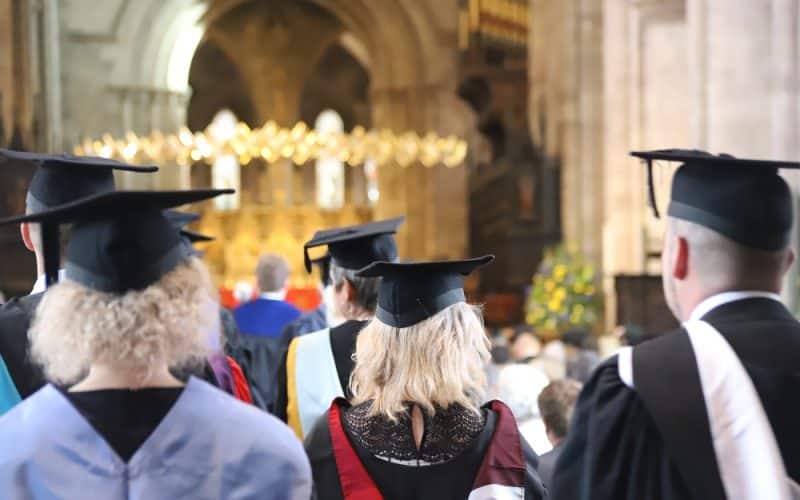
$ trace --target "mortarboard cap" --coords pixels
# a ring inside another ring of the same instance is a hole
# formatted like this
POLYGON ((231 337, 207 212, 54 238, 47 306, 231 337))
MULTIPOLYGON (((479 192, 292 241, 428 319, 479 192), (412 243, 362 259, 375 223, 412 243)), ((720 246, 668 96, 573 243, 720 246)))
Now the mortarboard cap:
POLYGON ((800 169, 800 163, 736 158, 727 154, 715 155, 703 151, 670 149, 666 150, 630 152, 632 156, 645 160, 648 170, 648 184, 650 203, 655 215, 659 216, 656 204, 652 175, 652 161, 682 162, 673 179, 668 215, 709 228, 747 247, 764 250, 779 250, 788 246, 793 220, 792 196, 788 185, 778 172, 782 168, 800 169))
POLYGON ((331 284, 330 269, 331 260, 331 256, 329 252, 324 255, 316 259, 311 260, 312 265, 319 267, 320 276, 323 286, 327 286, 331 284))
POLYGON ((150 173, 159 170, 154 166, 135 166, 100 157, 77 156, 66 154, 44 154, 0 149, 0 164, 8 162, 31 166, 36 169, 29 185, 26 202, 30 211, 34 213, 99 193, 113 191, 115 187, 113 170, 150 173))
POLYGON ((175 210, 165 210, 164 215, 174 228, 180 231, 180 235, 190 244, 214 241, 214 237, 206 235, 187 229, 186 226, 201 219, 201 215, 194 213, 175 210))
POLYGON ((163 214, 162 210, 212 198, 219 195, 232 193, 234 190, 195 190, 191 191, 119 191, 97 194, 38 213, 2 219, 0 223, 39 222, 45 235, 60 224, 74 224, 66 250, 66 276, 71 280, 98 291, 119 294, 131 290, 141 290, 152 284, 192 255, 189 247, 183 243, 178 232, 163 214))
POLYGON ((304 246, 305 265, 307 272, 311 272, 312 261, 309 256, 307 249, 327 245, 332 262, 345 269, 358 270, 376 261, 393 261, 397 259, 397 247, 393 236, 406 217, 399 217, 393 219, 357 225, 318 231, 304 246))
POLYGON ((386 262, 376 262, 359 271, 357 276, 366 277, 382 277, 379 289, 376 317, 385 324, 399 328, 407 328, 423 321, 452 305, 466 300, 463 288, 463 277, 494 260, 494 256, 489 255, 465 260, 396 263, 386 262))

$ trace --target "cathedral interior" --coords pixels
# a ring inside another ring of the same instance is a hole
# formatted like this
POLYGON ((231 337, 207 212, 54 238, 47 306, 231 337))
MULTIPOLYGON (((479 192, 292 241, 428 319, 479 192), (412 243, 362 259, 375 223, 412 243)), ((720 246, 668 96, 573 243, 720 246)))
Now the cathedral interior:
MULTIPOLYGON (((79 0, 0 0, 0 146, 14 149, 79 152, 159 164, 161 171, 153 176, 118 175, 117 186, 126 189, 235 187, 239 194, 219 204, 207 202, 195 230, 215 237, 203 254, 226 301, 239 283, 251 281, 258 256, 267 249, 285 255, 292 264, 292 290, 298 302, 313 300, 316 278, 304 274, 302 246, 315 230, 404 215, 408 218, 397 238, 403 259, 446 259, 493 253, 498 260, 468 284, 473 299, 484 304, 489 324, 516 324, 529 319, 529 293, 548 250, 561 244, 587 264, 601 305, 597 333, 625 323, 663 330, 674 322, 662 298, 659 265, 663 224, 647 208, 646 172, 628 151, 680 147, 754 157, 796 159, 800 150, 800 0, 79 0), (324 132, 348 142, 311 153, 310 148, 324 132), (202 146, 225 141, 234 144, 212 158, 202 146), (174 145, 172 156, 150 151, 160 142, 174 145), (252 138, 267 141, 256 150, 235 144, 252 138)), ((1 228, 0 290, 9 296, 29 291, 35 263, 14 228, 1 228)), ((32 172, 0 167, 0 216, 24 212, 26 184, 32 172)), ((656 170, 657 199, 667 200, 671 171, 667 166, 656 170)), ((796 287, 790 285, 787 299, 793 304, 796 287)), ((800 179, 788 178, 794 188, 800 188, 800 179)))

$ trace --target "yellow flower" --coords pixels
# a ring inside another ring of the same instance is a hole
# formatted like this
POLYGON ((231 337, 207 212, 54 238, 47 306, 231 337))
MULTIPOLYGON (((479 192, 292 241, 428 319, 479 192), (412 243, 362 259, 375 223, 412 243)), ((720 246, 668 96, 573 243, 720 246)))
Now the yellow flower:
POLYGON ((557 312, 560 309, 561 305, 561 301, 555 298, 551 300, 550 300, 548 304, 548 308, 553 312, 557 312))
POLYGON ((556 286, 554 281, 549 279, 544 283, 544 287, 547 292, 552 292, 555 287, 556 286))
POLYGON ((565 297, 566 299, 567 292, 565 288, 561 287, 560 287, 555 290, 554 294, 554 298, 560 301, 563 301, 565 297))
POLYGON ((585 284, 582 282, 577 282, 573 287, 574 292, 580 294, 584 293, 585 289, 585 284))
POLYGON ((555 266, 554 271, 554 278, 559 281, 563 279, 568 271, 567 267, 563 264, 559 264, 555 266))

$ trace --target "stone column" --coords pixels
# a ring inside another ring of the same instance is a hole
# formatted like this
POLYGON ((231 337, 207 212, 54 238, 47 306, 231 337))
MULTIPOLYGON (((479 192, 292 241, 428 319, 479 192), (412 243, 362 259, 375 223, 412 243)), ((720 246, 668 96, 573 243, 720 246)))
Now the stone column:
MULTIPOLYGON (((425 259, 466 256, 468 242, 467 175, 464 166, 450 169, 441 165, 428 169, 418 163, 404 168, 394 164, 386 164, 379 169, 379 182, 380 196, 375 215, 378 219, 404 215, 409 218, 397 236, 402 258, 425 259)), ((419 86, 406 88, 376 88, 372 90, 373 124, 376 129, 388 128, 396 132, 415 131, 423 136, 428 130, 445 136, 451 133, 464 137, 463 125, 472 119, 447 85, 419 86)))
MULTIPOLYGON (((796 0, 690 0, 688 22, 694 51, 691 64, 694 106, 697 111, 692 132, 695 144, 715 152, 726 152, 734 155, 760 158, 800 160, 800 125, 798 121, 798 100, 800 96, 798 17, 800 13, 800 2, 796 0)), ((796 270, 788 276, 784 297, 791 305, 796 299, 796 270)), ((783 172, 796 194, 800 192, 800 175, 796 172, 783 172)), ((795 250, 799 246, 795 236, 795 250)))

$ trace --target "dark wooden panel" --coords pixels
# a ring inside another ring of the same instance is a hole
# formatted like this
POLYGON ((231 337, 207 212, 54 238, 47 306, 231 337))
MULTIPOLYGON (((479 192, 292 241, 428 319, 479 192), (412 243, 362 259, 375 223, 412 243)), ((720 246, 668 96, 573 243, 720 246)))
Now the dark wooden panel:
POLYGON ((617 275, 615 279, 615 288, 617 295, 617 323, 622 324, 633 324, 644 328, 646 332, 655 334, 664 333, 677 327, 678 323, 667 306, 663 293, 661 276, 649 275, 617 275))
MULTIPOLYGON (((25 248, 21 240, 18 225, 0 227, 0 284, 0 289, 8 296, 20 295, 29 291, 35 276, 35 260, 32 253, 25 248)), ((32 172, 29 168, 7 164, 0 164, 0 217, 24 213, 25 207, 25 197, 32 172)))

